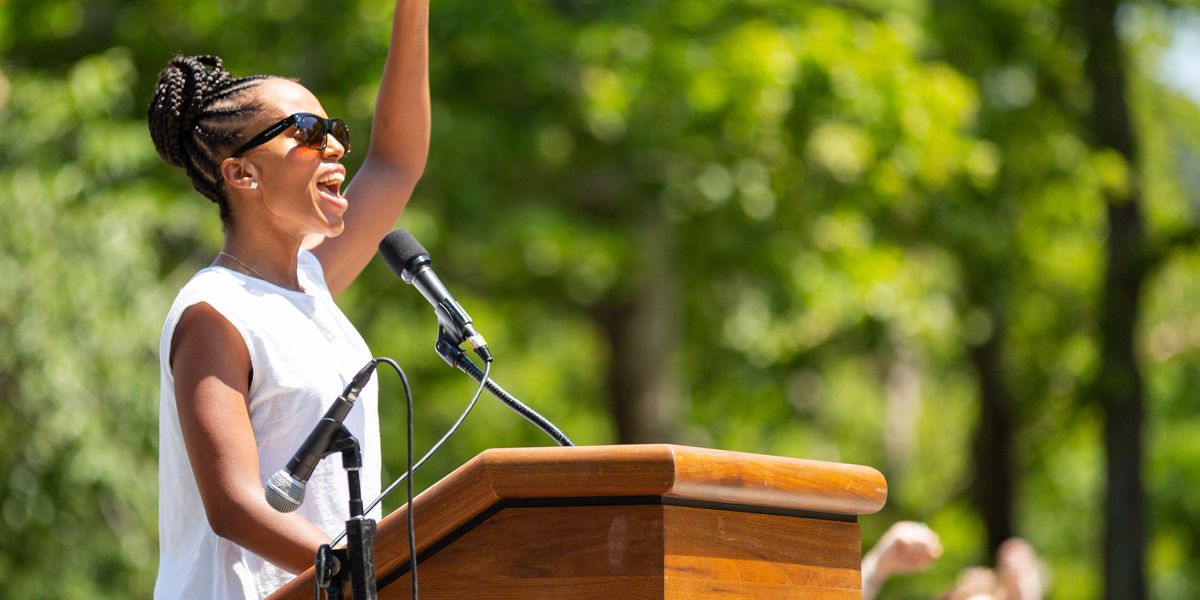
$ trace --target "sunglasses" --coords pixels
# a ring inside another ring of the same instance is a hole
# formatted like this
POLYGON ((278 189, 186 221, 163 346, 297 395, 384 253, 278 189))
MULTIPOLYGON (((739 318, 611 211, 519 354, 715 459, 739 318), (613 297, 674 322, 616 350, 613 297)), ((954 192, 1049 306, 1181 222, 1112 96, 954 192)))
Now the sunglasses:
POLYGON ((334 118, 325 118, 309 113, 297 113, 289 116, 271 126, 252 138, 236 150, 230 157, 236 157, 260 145, 265 143, 287 130, 294 125, 300 133, 303 145, 309 148, 320 151, 327 147, 327 136, 332 134, 344 148, 346 156, 350 154, 351 150, 350 136, 347 125, 342 119, 334 118))

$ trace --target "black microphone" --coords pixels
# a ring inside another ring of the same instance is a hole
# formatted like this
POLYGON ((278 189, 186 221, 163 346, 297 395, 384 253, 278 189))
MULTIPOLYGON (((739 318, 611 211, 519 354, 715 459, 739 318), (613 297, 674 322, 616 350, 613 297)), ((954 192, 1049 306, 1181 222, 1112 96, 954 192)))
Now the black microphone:
POLYGON ((405 229, 395 229, 386 235, 379 245, 379 253, 393 272, 405 282, 413 285, 434 307, 439 323, 452 337, 455 345, 467 342, 484 361, 491 362, 492 356, 483 337, 475 329, 469 315, 453 298, 432 269, 430 257, 424 247, 405 229))
POLYGON ((277 471, 264 486, 267 503, 278 512, 293 512, 303 503, 306 484, 316 466, 326 453, 334 439, 342 427, 342 423, 376 368, 376 363, 373 359, 357 373, 314 428, 284 469, 277 471))

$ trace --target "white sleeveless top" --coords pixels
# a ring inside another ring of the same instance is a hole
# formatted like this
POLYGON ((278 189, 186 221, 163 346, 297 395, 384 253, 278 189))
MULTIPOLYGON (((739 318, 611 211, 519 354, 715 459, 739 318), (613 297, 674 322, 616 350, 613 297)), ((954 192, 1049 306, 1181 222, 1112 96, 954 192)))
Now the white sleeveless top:
MULTIPOLYGON (((294 576, 232 542, 219 537, 210 529, 182 438, 169 359, 173 331, 185 309, 201 301, 210 305, 234 326, 245 342, 253 369, 247 405, 258 451, 260 478, 264 483, 287 463, 353 375, 371 359, 366 343, 332 300, 318 258, 302 249, 298 258, 298 279, 305 292, 293 291, 219 266, 202 269, 181 289, 167 317, 160 340, 159 511, 160 561, 154 595, 155 599, 264 598, 294 576)), ((296 511, 332 537, 342 530, 348 514, 348 485, 339 454, 322 459, 307 483, 305 501, 296 511)), ((372 377, 344 422, 348 429, 359 441, 363 451, 362 491, 365 504, 380 493, 380 441, 376 380, 372 377)), ((371 516, 380 519, 378 507, 371 516)))

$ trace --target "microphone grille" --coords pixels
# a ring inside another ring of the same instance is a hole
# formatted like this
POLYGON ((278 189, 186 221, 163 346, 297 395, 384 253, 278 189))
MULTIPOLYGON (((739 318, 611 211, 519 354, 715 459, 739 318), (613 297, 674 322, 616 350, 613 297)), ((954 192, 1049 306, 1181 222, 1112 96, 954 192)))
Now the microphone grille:
POLYGON ((295 511, 303 501, 305 493, 305 483, 296 480, 285 470, 280 470, 273 475, 265 486, 265 494, 267 503, 278 512, 286 513, 295 511))

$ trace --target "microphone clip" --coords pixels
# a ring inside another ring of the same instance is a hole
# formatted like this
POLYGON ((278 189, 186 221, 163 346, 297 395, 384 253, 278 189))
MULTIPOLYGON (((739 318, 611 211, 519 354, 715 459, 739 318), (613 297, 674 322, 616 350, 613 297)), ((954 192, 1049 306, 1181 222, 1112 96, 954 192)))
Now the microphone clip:
MULTIPOLYGON (((460 368, 461 361, 465 356, 465 351, 458 346, 461 342, 443 326, 439 325, 437 339, 435 343, 435 350, 450 367, 460 368)), ((476 352, 486 362, 492 362, 492 356, 482 336, 474 336, 482 343, 476 347, 474 338, 465 340, 473 345, 476 352)))
POLYGON ((342 454, 343 469, 360 469, 362 465, 362 455, 360 446, 357 440, 343 424, 342 424, 327 448, 321 455, 322 458, 338 452, 342 454))

